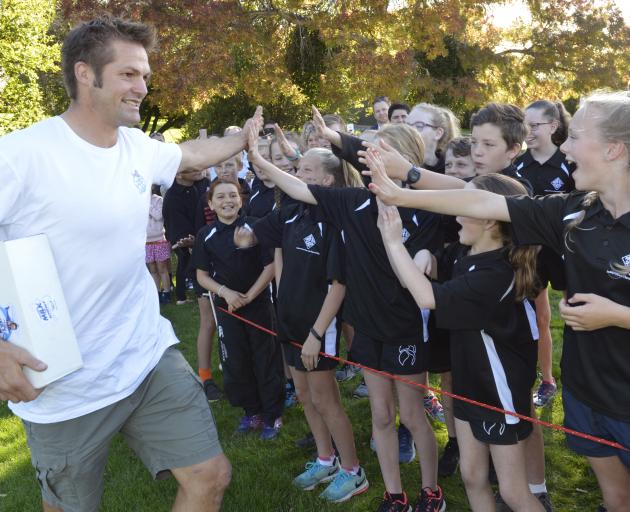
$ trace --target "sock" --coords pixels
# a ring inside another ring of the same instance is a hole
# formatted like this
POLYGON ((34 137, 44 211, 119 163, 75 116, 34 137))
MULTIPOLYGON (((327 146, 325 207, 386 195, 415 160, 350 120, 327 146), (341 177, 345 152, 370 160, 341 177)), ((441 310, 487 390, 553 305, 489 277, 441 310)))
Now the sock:
POLYGON ((399 501, 403 503, 406 503, 406 497, 404 493, 405 492, 398 494, 393 493, 389 493, 390 498, 394 501, 399 501))
POLYGON ((545 479, 541 484, 528 484, 530 492, 533 494, 536 494, 547 493, 546 483, 545 479))
POLYGON ((198 370, 198 374, 201 381, 204 382, 212 378, 212 373, 211 368, 199 368, 198 370))
POLYGON ((318 457, 317 460, 319 464, 328 467, 332 467, 334 463, 335 457, 334 453, 333 455, 332 453, 329 457, 324 458, 318 457))
POLYGON ((342 469, 354 476, 358 475, 360 470, 360 466, 358 465, 357 465, 350 468, 347 468, 342 466, 342 469))

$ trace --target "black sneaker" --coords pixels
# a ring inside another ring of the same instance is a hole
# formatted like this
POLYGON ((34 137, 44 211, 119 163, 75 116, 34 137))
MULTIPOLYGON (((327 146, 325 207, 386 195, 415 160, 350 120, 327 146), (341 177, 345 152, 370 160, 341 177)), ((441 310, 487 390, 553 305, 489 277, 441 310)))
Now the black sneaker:
POLYGON ((413 507, 413 512, 444 512, 446 509, 446 503, 444 499, 441 487, 438 486, 437 490, 435 491, 428 487, 422 489, 420 494, 413 507))
POLYGON ((600 504, 597 509, 596 512, 607 512, 607 508, 602 504, 600 504))
POLYGON ((412 512, 411 506, 409 504, 406 494, 404 494, 404 501, 396 500, 393 499, 388 492, 385 492, 382 501, 379 506, 376 512, 412 512))
POLYGON ((316 445, 314 437, 312 433, 313 432, 308 432, 304 437, 299 439, 295 441, 295 445, 299 448, 304 449, 308 448, 313 447, 316 445))
POLYGON ((442 455, 438 463, 438 476, 443 477, 451 476, 456 473, 459 461, 459 449, 456 439, 454 442, 449 439, 445 447, 442 455))
POLYGON ((203 386, 206 397, 209 402, 215 402, 221 399, 223 395, 221 391, 217 385, 212 379, 207 379, 209 380, 204 381, 203 386))

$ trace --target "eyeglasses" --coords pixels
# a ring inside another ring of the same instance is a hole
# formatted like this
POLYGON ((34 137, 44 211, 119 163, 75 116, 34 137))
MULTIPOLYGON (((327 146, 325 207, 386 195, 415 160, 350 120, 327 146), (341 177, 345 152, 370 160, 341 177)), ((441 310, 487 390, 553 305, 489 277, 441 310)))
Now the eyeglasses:
POLYGON ((418 121, 414 123, 408 123, 409 125, 414 127, 415 128, 419 131, 424 129, 425 127, 429 127, 435 129, 439 128, 438 126, 429 124, 421 121, 418 121))
POLYGON ((531 123, 527 125, 531 131, 537 131, 540 126, 544 125, 548 125, 553 123, 553 121, 551 122, 535 123, 531 123))

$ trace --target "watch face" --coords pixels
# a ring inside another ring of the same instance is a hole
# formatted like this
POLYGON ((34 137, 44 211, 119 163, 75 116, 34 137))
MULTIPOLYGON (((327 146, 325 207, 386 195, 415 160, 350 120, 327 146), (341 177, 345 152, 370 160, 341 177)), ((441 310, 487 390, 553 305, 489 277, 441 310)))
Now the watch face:
POLYGON ((412 167, 408 172, 407 180, 409 183, 413 183, 417 182, 420 178, 420 172, 416 167, 412 167))

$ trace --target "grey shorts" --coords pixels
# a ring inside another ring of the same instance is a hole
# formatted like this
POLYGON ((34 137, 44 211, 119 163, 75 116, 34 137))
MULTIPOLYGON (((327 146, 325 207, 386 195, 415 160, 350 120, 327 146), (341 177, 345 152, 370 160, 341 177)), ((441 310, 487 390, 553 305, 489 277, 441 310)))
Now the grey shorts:
POLYGON ((119 432, 155 478, 167 475, 170 469, 186 467, 206 461, 222 454, 212 413, 199 380, 178 349, 169 347, 157 365, 133 394, 118 402, 92 413, 70 420, 49 424, 40 424, 23 421, 33 463, 44 501, 67 512, 91 512, 99 509, 103 488, 103 476, 110 444, 114 436, 119 432))

